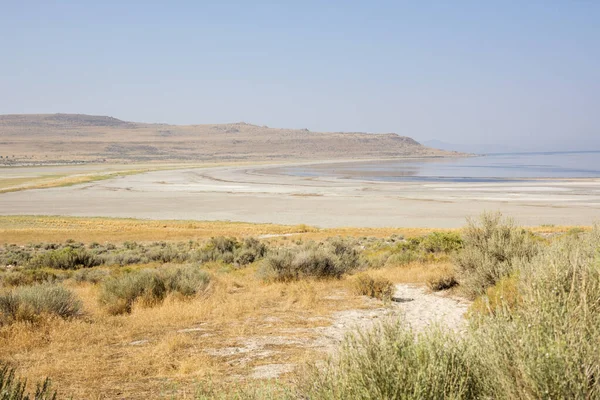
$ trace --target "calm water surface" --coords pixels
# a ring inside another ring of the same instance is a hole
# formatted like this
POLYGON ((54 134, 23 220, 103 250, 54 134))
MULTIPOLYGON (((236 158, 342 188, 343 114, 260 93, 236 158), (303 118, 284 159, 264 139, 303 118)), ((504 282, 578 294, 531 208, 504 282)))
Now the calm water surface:
POLYGON ((286 167, 279 170, 285 174, 297 176, 316 177, 320 176, 385 181, 402 181, 411 180, 422 181, 481 182, 490 182, 547 178, 561 179, 576 178, 600 178, 600 151, 586 152, 519 153, 511 154, 500 154, 454 159, 402 160, 372 162, 358 162, 312 165, 296 167, 286 167))

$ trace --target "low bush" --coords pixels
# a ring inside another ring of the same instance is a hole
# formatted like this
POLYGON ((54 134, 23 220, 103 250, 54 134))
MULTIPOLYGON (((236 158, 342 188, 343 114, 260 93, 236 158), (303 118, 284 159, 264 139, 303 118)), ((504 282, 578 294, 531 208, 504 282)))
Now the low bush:
POLYGON ((153 270, 143 270, 142 271, 129 273, 121 276, 106 280, 103 284, 101 290, 100 301, 106 308, 109 313, 113 315, 127 313, 131 313, 134 302, 138 302, 147 306, 155 304, 162 301, 166 295, 167 290, 164 283, 153 270))
POLYGON ((7 245, 7 246, 0 248, 0 266, 4 265, 19 266, 23 266, 27 264, 32 257, 32 253, 29 249, 20 247, 15 245, 7 245))
POLYGON ((488 228, 488 235, 483 228, 480 237, 468 237, 464 246, 480 245, 480 255, 491 258, 497 263, 510 262, 510 274, 500 274, 493 286, 487 285, 483 296, 476 300, 471 310, 467 329, 460 333, 444 333, 435 328, 418 335, 396 324, 387 324, 373 331, 348 339, 338 356, 308 375, 301 388, 303 398, 322 399, 397 399, 455 399, 472 398, 495 399, 600 399, 600 360, 597 349, 600 342, 600 228, 596 227, 592 232, 564 236, 547 246, 534 250, 523 232, 495 221, 488 228))
POLYGON ((234 238, 218 237, 213 237, 205 246, 196 253, 195 260, 202 262, 212 262, 234 263, 241 267, 252 263, 264 257, 267 252, 267 246, 255 238, 247 238, 240 242, 234 238))
POLYGON ((463 235, 464 241, 464 249, 458 253, 455 262, 457 269, 458 280, 464 293, 471 298, 484 294, 487 288, 492 286, 501 279, 513 273, 519 264, 526 263, 539 252, 539 246, 530 233, 515 226, 512 220, 502 218, 501 214, 483 213, 477 221, 469 219, 463 235))
POLYGON ((480 398, 482 393, 477 377, 466 352, 466 343, 438 330, 417 336, 399 323, 387 323, 371 331, 348 338, 342 347, 339 356, 329 361, 325 368, 314 368, 302 386, 306 398, 317 399, 465 399, 480 398))
POLYGON ((0 322, 5 324, 19 321, 36 322, 41 317, 45 315, 56 316, 63 318, 70 318, 78 316, 81 312, 82 304, 72 292, 61 286, 50 284, 40 284, 42 285, 26 286, 19 287, 7 292, 0 294, 0 322))
POLYGON ((281 249, 267 256, 263 262, 259 273, 267 280, 288 281, 309 277, 320 278, 339 278, 344 274, 356 269, 359 265, 359 261, 357 253, 349 247, 343 246, 336 247, 336 244, 322 244, 310 243, 303 246, 291 249, 281 249))
POLYGON ((455 232, 434 232, 424 236, 420 244, 423 251, 427 253, 451 253, 460 250, 463 246, 463 241, 460 235, 455 232))
POLYGON ((159 276, 164 279, 167 292, 172 292, 177 293, 183 296, 193 296, 205 291, 210 283, 210 275, 200 269, 199 267, 190 265, 181 267, 164 269, 159 271, 159 276))
POLYGON ((258 260, 263 258, 266 254, 268 249, 266 245, 258 240, 254 238, 245 238, 240 248, 236 249, 234 262, 240 266, 244 266, 252 263, 258 260))
POLYGON ((168 293, 176 293, 183 296, 192 296, 206 290, 210 281, 210 276, 197 267, 191 266, 184 267, 157 269, 147 269, 126 274, 106 280, 101 287, 100 301, 106 308, 109 313, 114 315, 132 312, 133 304, 138 303, 145 306, 151 306, 162 302, 168 293))
POLYGON ((50 381, 47 377, 41 384, 38 384, 34 393, 32 394, 28 393, 27 388, 27 380, 16 377, 14 369, 4 366, 0 366, 0 400, 56 400, 56 392, 52 391, 50 381))
POLYGON ((101 269, 82 269, 73 273, 72 277, 74 281, 79 283, 88 282, 94 284, 100 283, 105 280, 109 276, 109 272, 105 270, 101 269))
POLYGON ((357 294, 371 297, 386 301, 391 300, 395 289, 394 284, 386 278, 378 277, 373 277, 365 273, 362 273, 357 276, 355 280, 355 290, 357 294))
POLYGON ((189 253, 179 250, 173 246, 165 244, 157 248, 153 248, 148 252, 147 257, 150 261, 157 261, 163 263, 171 263, 173 262, 182 263, 190 259, 189 253))
POLYGON ((413 262, 421 262, 425 261, 423 256, 412 250, 406 250, 401 252, 392 254, 387 257, 385 264, 386 267, 402 266, 407 265, 413 262))
POLYGON ((13 270, 0 274, 0 286, 23 286, 44 283, 50 283, 59 282, 67 277, 54 271, 49 271, 45 269, 36 269, 34 270, 26 269, 24 270, 13 270))
POLYGON ((399 242, 393 240, 394 245, 389 248, 389 253, 384 265, 391 267, 407 265, 414 262, 433 262, 446 261, 463 247, 463 241, 459 234, 454 232, 434 232, 425 236, 411 238, 399 242))
POLYGON ((37 268, 69 269, 86 268, 93 267, 101 264, 103 262, 97 256, 83 248, 66 247, 59 250, 54 250, 43 253, 39 255, 29 262, 31 266, 37 268))
POLYGON ((566 237, 556 242, 520 269, 518 278, 518 291, 519 299, 517 307, 501 298, 493 313, 473 315, 474 332, 469 336, 474 346, 480 348, 487 370, 494 372, 484 376, 486 385, 490 391, 490 397, 507 399, 522 398, 575 399, 600 399, 600 359, 598 355, 598 344, 600 340, 600 229, 596 228, 591 234, 566 237))

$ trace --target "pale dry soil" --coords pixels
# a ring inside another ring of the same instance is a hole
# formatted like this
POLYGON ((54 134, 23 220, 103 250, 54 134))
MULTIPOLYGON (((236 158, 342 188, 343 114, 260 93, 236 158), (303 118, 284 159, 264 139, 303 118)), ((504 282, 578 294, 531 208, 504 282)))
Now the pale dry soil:
POLYGON ((217 221, 241 221, 259 223, 304 224, 322 227, 385 227, 398 226, 409 227, 454 228, 464 225, 465 217, 477 215, 486 210, 501 211, 523 225, 588 225, 600 219, 600 179, 556 180, 538 180, 526 182, 468 183, 396 182, 379 182, 332 178, 308 178, 280 175, 273 172, 276 165, 247 167, 233 166, 197 169, 157 171, 66 187, 31 190, 0 194, 0 215, 49 215, 123 217, 161 220, 174 219, 217 221))
MULTIPOLYGON (((239 337, 233 346, 205 350, 209 355, 227 358, 231 364, 244 365, 262 359, 266 360, 280 352, 277 348, 288 346, 317 349, 333 356, 347 335, 367 331, 384 321, 400 321, 408 326, 417 334, 432 325, 459 332, 464 328, 466 322, 464 316, 471 302, 442 292, 432 293, 419 285, 397 284, 392 301, 385 305, 376 300, 365 298, 365 302, 379 305, 374 308, 345 310, 336 312, 329 318, 313 317, 328 322, 329 325, 307 328, 275 329, 266 336, 239 337)), ((271 379, 293 371, 298 365, 291 363, 268 363, 254 367, 248 377, 256 379, 271 379)), ((207 334, 205 329, 196 327, 177 331, 195 333, 203 332, 207 334)), ((267 324, 280 322, 277 317, 265 317, 262 322, 267 324)), ((328 300, 344 300, 344 296, 329 295, 328 300)), ((238 379, 244 377, 233 375, 229 379, 238 379)))

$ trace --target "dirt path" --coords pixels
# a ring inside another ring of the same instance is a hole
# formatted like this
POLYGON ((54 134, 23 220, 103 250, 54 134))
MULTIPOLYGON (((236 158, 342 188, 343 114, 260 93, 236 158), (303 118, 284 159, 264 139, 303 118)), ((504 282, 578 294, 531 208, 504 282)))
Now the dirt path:
POLYGON ((394 299, 398 307, 403 311, 406 322, 416 331, 421 331, 433 323, 438 323, 442 326, 456 331, 460 330, 464 327, 465 321, 464 316, 470 304, 468 301, 436 293, 428 293, 425 288, 408 285, 397 285, 394 299))
POLYGON ((323 318, 329 321, 329 325, 313 328, 274 329, 269 336, 240 337, 235 346, 218 349, 207 349, 208 353, 214 356, 226 357, 233 363, 240 365, 250 364, 259 360, 265 360, 267 363, 253 368, 249 377, 256 379, 274 378, 294 370, 295 364, 268 363, 269 357, 283 353, 286 346, 291 346, 317 350, 333 355, 348 333, 369 330, 379 323, 390 318, 403 320, 416 332, 422 331, 433 323, 459 332, 465 325, 464 315, 469 305, 467 301, 450 297, 442 293, 429 293, 426 288, 403 284, 398 284, 392 303, 385 307, 379 300, 364 298, 367 302, 380 307, 348 310, 335 313, 329 318, 323 318))

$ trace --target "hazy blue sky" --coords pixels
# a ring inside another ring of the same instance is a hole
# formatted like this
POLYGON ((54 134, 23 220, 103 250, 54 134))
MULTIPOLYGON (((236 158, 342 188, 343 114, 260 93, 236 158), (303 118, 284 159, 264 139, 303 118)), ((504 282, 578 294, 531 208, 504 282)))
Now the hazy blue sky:
POLYGON ((178 123, 209 123, 243 121, 276 127, 290 127, 329 131, 397 132, 421 140, 434 138, 454 143, 469 142, 507 144, 525 148, 600 148, 600 0, 490 1, 281 1, 277 2, 241 1, 54 1, 0 0, 0 113, 46 113, 61 112, 109 115, 133 121, 178 123))

